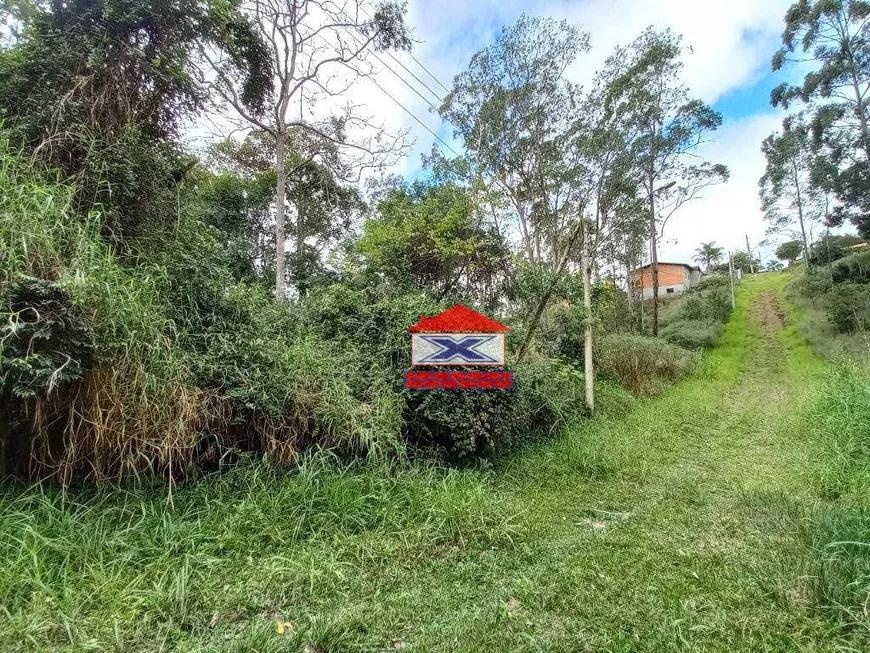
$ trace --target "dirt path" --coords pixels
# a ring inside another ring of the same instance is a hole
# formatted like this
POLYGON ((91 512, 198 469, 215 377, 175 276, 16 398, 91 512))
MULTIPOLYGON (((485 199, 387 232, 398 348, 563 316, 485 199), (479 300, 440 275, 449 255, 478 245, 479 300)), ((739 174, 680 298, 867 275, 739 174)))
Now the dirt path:
POLYGON ((696 373, 654 399, 639 401, 632 410, 587 421, 559 438, 521 452, 489 473, 471 469, 314 469, 290 482, 254 468, 228 485, 191 486, 186 509, 168 510, 164 499, 103 498, 70 506, 24 492, 5 523, 6 532, 31 544, 3 568, 10 591, 29 581, 34 599, 11 617, 0 598, 0 650, 85 650, 348 653, 385 651, 489 653, 493 652, 852 651, 810 600, 801 520, 816 500, 807 483, 811 462, 800 426, 801 410, 825 364, 813 357, 795 332, 779 298, 785 276, 765 273, 744 280, 738 291, 738 306, 716 349, 706 352, 696 373), (303 523, 310 531, 297 540, 290 537, 303 523), (4 646, 3 633, 16 633, 13 644, 4 646))
POLYGON ((698 375, 625 416, 597 420, 558 442, 522 457, 506 470, 501 487, 518 509, 518 531, 509 546, 496 545, 482 553, 458 553, 431 560, 401 578, 399 597, 381 596, 379 605, 365 602, 388 622, 400 614, 415 614, 412 638, 422 650, 501 651, 835 651, 829 625, 810 611, 805 582, 793 565, 798 550, 796 508, 807 497, 802 474, 808 463, 792 424, 805 395, 810 356, 805 347, 792 343, 783 329, 786 316, 778 297, 781 278, 758 278, 742 284, 739 308, 718 349, 708 354, 698 375))

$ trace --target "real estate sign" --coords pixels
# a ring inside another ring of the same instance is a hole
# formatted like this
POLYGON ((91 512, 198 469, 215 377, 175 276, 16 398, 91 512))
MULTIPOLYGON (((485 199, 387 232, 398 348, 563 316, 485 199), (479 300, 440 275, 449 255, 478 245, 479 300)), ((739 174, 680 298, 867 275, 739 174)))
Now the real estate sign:
MULTIPOLYGON (((420 321, 408 329, 411 333, 411 365, 416 368, 433 366, 439 368, 460 367, 502 367, 506 364, 505 345, 505 335, 509 328, 461 305, 457 305, 433 317, 421 316, 420 321)), ((471 370, 453 371, 413 369, 405 374, 405 387, 416 389, 507 389, 513 386, 513 374, 505 370, 471 370)))

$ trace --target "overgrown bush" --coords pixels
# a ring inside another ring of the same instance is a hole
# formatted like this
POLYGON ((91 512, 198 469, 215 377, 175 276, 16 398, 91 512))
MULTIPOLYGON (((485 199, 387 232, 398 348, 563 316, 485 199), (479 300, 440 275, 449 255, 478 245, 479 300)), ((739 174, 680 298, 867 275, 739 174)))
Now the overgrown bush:
POLYGON ((541 348, 550 356, 562 359, 579 366, 583 366, 584 350, 584 341, 586 322, 585 310, 582 305, 572 304, 567 306, 559 306, 553 311, 546 328, 541 330, 541 348))
POLYGON ((839 332, 846 333, 870 329, 870 284, 864 284, 852 282, 845 282, 834 285, 830 292, 825 297, 825 308, 831 321, 839 332))
POLYGON ((316 334, 306 333, 289 307, 279 304, 261 288, 233 283, 228 260, 214 230, 184 218, 167 234, 154 233, 120 258, 101 237, 99 215, 81 216, 71 210, 70 189, 30 166, 0 141, 0 275, 2 290, 3 351, 0 366, 4 412, 1 432, 18 434, 19 442, 4 449, 8 465, 30 475, 56 475, 65 482, 83 475, 101 482, 146 471, 180 478, 203 455, 214 460, 234 448, 271 452, 276 459, 291 460, 309 446, 320 445, 357 453, 379 446, 398 447, 402 402, 371 360, 360 362, 353 349, 329 346, 316 334), (367 368, 366 378, 353 386, 347 371, 367 368))
POLYGON ((856 283, 870 283, 870 250, 848 255, 836 261, 832 267, 832 279, 834 283, 841 283, 849 281, 856 283))
POLYGON ((706 321, 714 323, 724 323, 728 318, 732 310, 730 294, 728 290, 720 287, 711 289, 705 292, 691 295, 686 300, 679 314, 679 318, 683 320, 706 321))
POLYGON ((502 391, 471 391, 431 390, 406 392, 406 426, 408 441, 417 446, 434 449, 446 458, 462 460, 497 455, 517 444, 552 434, 557 428, 585 414, 584 383, 582 374, 569 365, 553 360, 546 359, 517 367, 514 372, 514 388, 502 391))
POLYGON ((671 343, 687 349, 702 349, 715 347, 723 329, 722 323, 708 321, 700 319, 680 319, 662 327, 660 331, 660 337, 671 343))
POLYGON ((728 274, 706 274, 702 276, 695 290, 698 292, 714 288, 722 288, 726 290, 730 290, 730 280, 728 274))
POLYGON ((597 353, 599 371, 602 377, 610 378, 636 393, 643 395, 656 394, 666 383, 681 379, 690 372, 697 360, 697 356, 693 352, 658 338, 621 334, 611 334, 601 339, 597 353))

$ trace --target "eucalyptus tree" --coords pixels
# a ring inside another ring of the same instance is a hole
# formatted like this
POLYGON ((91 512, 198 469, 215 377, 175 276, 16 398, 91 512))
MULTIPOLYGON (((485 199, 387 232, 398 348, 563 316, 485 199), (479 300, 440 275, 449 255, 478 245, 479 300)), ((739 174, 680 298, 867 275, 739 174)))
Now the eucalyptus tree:
POLYGON ((467 70, 455 78, 453 87, 440 109, 441 116, 454 126, 455 134, 463 141, 470 164, 480 174, 494 181, 511 205, 521 241, 522 256, 531 264, 557 268, 567 245, 566 234, 577 221, 577 201, 572 190, 571 171, 564 158, 567 135, 574 117, 576 88, 565 78, 565 72, 579 54, 588 51, 588 35, 566 22, 524 15, 512 26, 503 28, 493 44, 473 54, 467 70))
POLYGON ((258 38, 267 44, 270 60, 271 88, 266 102, 252 102, 233 72, 232 53, 223 57, 202 43, 198 53, 208 65, 208 77, 217 96, 230 107, 245 128, 258 130, 270 136, 274 143, 274 163, 276 171, 275 249, 276 255, 275 294, 284 300, 286 283, 285 202, 288 173, 286 165, 289 156, 303 167, 313 160, 331 167, 338 151, 342 165, 333 171, 342 176, 350 172, 356 180, 365 169, 389 166, 397 161, 406 146, 404 131, 391 132, 368 115, 364 106, 349 101, 348 93, 360 79, 374 75, 377 71, 370 57, 373 52, 398 49, 410 50, 411 42, 404 20, 405 4, 388 0, 371 7, 363 0, 350 0, 338 3, 328 0, 244 0, 242 7, 257 28, 258 38))
MULTIPOLYGON (((287 152, 284 164, 286 179, 283 201, 287 205, 295 208, 295 219, 286 232, 295 241, 289 267, 293 271, 292 282, 300 296, 304 296, 311 278, 322 269, 322 254, 335 245, 349 230, 352 224, 363 213, 364 205, 357 187, 343 182, 340 173, 343 168, 337 148, 321 143, 321 156, 316 160, 297 151, 287 152)), ((216 206, 222 213, 242 212, 230 219, 230 225, 244 225, 240 232, 247 240, 246 251, 251 252, 254 266, 260 272, 277 268, 275 252, 268 232, 274 232, 275 215, 263 207, 263 187, 273 189, 269 195, 273 199, 276 182, 275 145, 270 135, 256 130, 240 142, 230 139, 217 143, 210 150, 210 165, 224 177, 222 187, 227 188, 231 177, 237 179, 235 187, 242 197, 228 196, 228 207, 216 206)), ((316 139, 305 132, 294 135, 298 143, 316 139)), ((310 153, 319 145, 311 142, 304 150, 310 153)))
POLYGON ((771 92, 771 105, 787 108, 796 100, 811 106, 814 147, 819 151, 820 165, 817 172, 816 184, 834 192, 841 203, 831 214, 832 224, 841 224, 848 217, 859 230, 870 236, 870 109, 867 102, 870 85, 870 3, 865 0, 799 0, 786 11, 782 48, 773 56, 772 67, 775 72, 790 63, 805 69, 809 64, 814 68, 806 73, 800 86, 783 83, 771 92))
POLYGON ((700 158, 696 151, 709 135, 721 125, 722 116, 700 100, 690 98, 687 89, 681 81, 682 53, 681 39, 668 31, 659 31, 649 28, 627 48, 618 48, 604 66, 612 80, 606 102, 622 114, 638 135, 631 144, 639 173, 637 181, 647 198, 653 286, 653 333, 658 334, 658 267, 657 244, 670 217, 687 202, 698 197, 700 192, 709 185, 728 181, 728 170, 723 164, 712 164, 700 158))
POLYGON ((782 132, 771 134, 761 144, 766 160, 765 174, 759 179, 760 195, 769 233, 776 234, 781 233, 799 237, 806 260, 809 261, 809 249, 808 230, 812 223, 824 217, 824 193, 813 183, 814 159, 809 128, 798 116, 784 119, 782 132))

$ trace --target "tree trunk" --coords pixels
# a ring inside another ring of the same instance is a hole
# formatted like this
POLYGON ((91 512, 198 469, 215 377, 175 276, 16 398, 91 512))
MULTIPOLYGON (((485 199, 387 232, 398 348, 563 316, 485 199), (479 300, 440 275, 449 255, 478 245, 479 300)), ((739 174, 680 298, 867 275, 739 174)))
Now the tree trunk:
POLYGON ((796 164, 793 160, 792 162, 796 195, 796 200, 798 212, 798 216, 802 239, 805 261, 808 268, 810 265, 810 259, 808 242, 805 227, 802 199, 800 191, 800 182, 796 164))
POLYGON ((584 374, 586 403, 590 414, 594 414, 594 378, 593 345, 592 311, 591 298, 591 253, 589 228, 584 220, 583 225, 583 246, 582 251, 583 281, 584 311, 585 318, 584 337, 584 374))
POLYGON ((556 269, 555 278, 550 284, 538 304, 530 322, 527 331, 526 336, 518 354, 518 363, 522 361, 527 352, 544 310, 552 295, 555 283, 564 272, 571 252, 574 244, 581 233, 581 228, 576 228, 566 244, 561 261, 556 269))
POLYGON ((295 249, 296 255, 296 282, 299 298, 304 297, 307 292, 307 288, 305 276, 305 266, 303 258, 305 237, 304 232, 304 203, 300 200, 297 204, 296 237, 295 249))
POLYGON ((657 337, 659 329, 659 308, 658 304, 659 284, 658 269, 657 246, 657 234, 655 214, 654 183, 654 177, 651 171, 649 174, 649 189, 650 223, 651 257, 652 289, 653 299, 652 335, 657 337))
POLYGON ((285 157, 285 133, 279 129, 276 138, 276 169, 277 173, 275 245, 276 253, 276 275, 275 292, 276 298, 280 301, 286 301, 285 275, 286 259, 285 214, 286 180, 285 157))
POLYGON ((853 89, 856 97, 857 111, 861 128, 862 140, 864 152, 867 158, 868 166, 870 166, 870 129, 868 129, 868 122, 866 112, 866 107, 860 89, 855 71, 856 64, 850 50, 849 56, 852 67, 852 77, 853 89))

